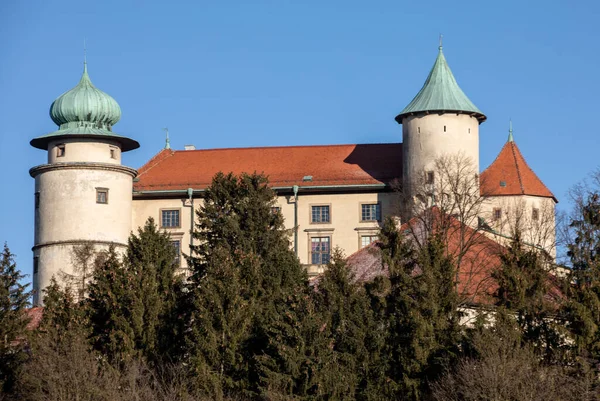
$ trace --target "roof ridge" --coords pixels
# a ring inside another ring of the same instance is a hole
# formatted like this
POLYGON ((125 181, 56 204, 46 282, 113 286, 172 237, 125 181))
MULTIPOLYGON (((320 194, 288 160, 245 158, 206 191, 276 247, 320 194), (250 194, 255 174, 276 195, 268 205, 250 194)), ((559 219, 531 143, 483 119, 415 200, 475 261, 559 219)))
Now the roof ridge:
POLYGON ((207 151, 226 150, 268 149, 277 149, 284 148, 288 149, 293 148, 307 148, 330 147, 340 147, 355 146, 388 145, 397 145, 402 143, 400 142, 387 142, 383 143, 366 143, 344 144, 334 144, 312 145, 292 145, 270 146, 261 146, 239 147, 213 148, 204 149, 184 150, 176 150, 170 149, 174 152, 183 152, 187 153, 207 151))
MULTIPOLYGON (((534 176, 544 187, 556 201, 556 198, 551 190, 548 189, 548 188, 535 172, 528 164, 526 160, 520 151, 520 150, 517 145, 513 141, 515 147, 522 159, 524 164, 527 168, 534 176)), ((517 166, 518 171, 520 177, 520 171, 517 166)), ((525 194, 525 190, 523 193, 525 194)))
MULTIPOLYGON (((513 140, 512 142, 507 142, 511 145, 511 149, 515 163, 516 168, 520 186, 522 194, 525 195, 525 189, 524 187, 518 160, 515 151, 516 144, 515 144, 513 140)), ((526 163, 524 159, 521 154, 521 157, 525 163, 526 163)))
POLYGON ((146 173, 167 158, 171 156, 175 153, 172 149, 163 149, 159 152, 141 167, 138 170, 138 177, 140 177, 146 173), (167 155, 164 153, 171 153, 167 155))

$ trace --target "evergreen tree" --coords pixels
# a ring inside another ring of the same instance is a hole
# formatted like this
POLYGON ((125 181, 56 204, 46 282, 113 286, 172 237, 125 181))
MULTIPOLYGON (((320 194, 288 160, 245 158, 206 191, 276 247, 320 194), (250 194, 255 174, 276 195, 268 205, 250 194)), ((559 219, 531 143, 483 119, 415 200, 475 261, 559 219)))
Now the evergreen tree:
POLYGON ((555 277, 551 277, 548 267, 544 264, 543 256, 538 249, 528 248, 522 243, 519 232, 516 232, 510 245, 505 252, 501 254, 501 266, 493 272, 492 276, 498 283, 498 300, 497 305, 515 316, 516 322, 522 334, 522 339, 541 355, 546 362, 555 362, 562 357, 562 345, 561 331, 556 319, 560 316, 560 303, 558 299, 550 299, 552 280, 559 280, 555 277))
POLYGON ((138 302, 132 290, 134 279, 128 270, 124 268, 114 247, 111 245, 107 251, 99 255, 93 281, 89 286, 89 296, 88 301, 90 323, 92 330, 92 339, 95 349, 107 358, 109 362, 115 366, 122 366, 140 354, 136 348, 136 335, 133 321, 143 314, 142 305, 138 302))
POLYGON ((575 237, 568 245, 568 254, 570 258, 572 267, 567 283, 564 288, 568 300, 566 308, 568 327, 573 337, 576 354, 582 356, 592 366, 597 366, 600 361, 600 195, 592 193, 580 205, 579 216, 571 222, 571 226, 574 230, 575 237))
POLYGON ((455 285, 456 267, 445 251, 445 247, 440 238, 433 234, 419 250, 415 251, 409 241, 404 238, 392 220, 388 219, 385 223, 381 233, 382 247, 382 260, 389 270, 389 291, 385 297, 384 323, 387 329, 385 354, 387 371, 387 383, 385 390, 389 397, 401 397, 412 400, 422 400, 427 390, 428 383, 436 379, 456 358, 461 337, 461 330, 459 324, 458 298, 455 285))
POLYGON ((220 173, 215 176, 211 185, 205 192, 204 202, 197 214, 197 224, 193 235, 197 242, 189 259, 192 272, 188 294, 185 300, 189 314, 187 318, 191 324, 187 340, 188 348, 198 379, 203 382, 200 372, 208 372, 215 394, 246 389, 257 391, 258 378, 255 357, 262 354, 268 343, 268 330, 281 312, 276 308, 290 295, 307 286, 306 274, 289 246, 289 233, 284 229, 282 215, 271 212, 276 200, 275 194, 267 185, 267 178, 257 174, 238 176, 220 173))
POLYGON ((27 290, 28 284, 21 284, 21 280, 25 277, 17 269, 13 255, 5 243, 0 260, 0 388, 5 392, 10 392, 13 388, 17 379, 20 368, 26 356, 23 350, 26 342, 26 327, 29 319, 26 313, 29 306, 29 298, 30 294, 27 290))
POLYGON ((119 364, 139 355, 152 362, 171 358, 171 354, 178 343, 174 315, 177 289, 181 280, 175 276, 175 251, 167 234, 158 230, 151 217, 143 227, 138 229, 138 236, 133 234, 129 237, 127 252, 122 264, 113 246, 100 260, 94 276, 94 281, 89 287, 90 294, 88 303, 95 344, 98 350, 106 354, 112 362, 119 364))

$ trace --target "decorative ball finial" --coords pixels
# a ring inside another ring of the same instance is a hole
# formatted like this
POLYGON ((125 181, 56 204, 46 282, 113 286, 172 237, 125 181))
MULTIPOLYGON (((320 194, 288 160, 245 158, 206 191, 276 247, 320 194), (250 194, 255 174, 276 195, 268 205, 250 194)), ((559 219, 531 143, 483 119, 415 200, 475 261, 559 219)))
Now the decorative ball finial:
POLYGON ((443 47, 443 36, 441 33, 439 36, 439 50, 441 51, 443 47))

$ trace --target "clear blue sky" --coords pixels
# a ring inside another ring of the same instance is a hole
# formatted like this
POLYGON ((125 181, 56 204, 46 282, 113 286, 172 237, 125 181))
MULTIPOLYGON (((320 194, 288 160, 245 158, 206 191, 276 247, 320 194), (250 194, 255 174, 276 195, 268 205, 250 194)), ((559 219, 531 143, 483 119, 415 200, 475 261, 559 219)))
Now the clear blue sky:
POLYGON ((193 143, 197 148, 354 143, 401 142, 401 128, 393 118, 410 101, 422 85, 436 57, 439 32, 444 34, 444 53, 462 89, 489 118, 481 127, 481 167, 489 166, 506 140, 509 118, 513 119, 515 139, 530 165, 561 201, 560 208, 568 207, 567 190, 599 165, 598 114, 600 94, 599 47, 600 1, 397 1, 312 0, 292 1, 184 1, 118 0, 90 1, 0 0, 0 169, 2 177, 0 204, 0 242, 7 241, 24 273, 31 273, 33 236, 34 180, 28 176, 29 167, 45 163, 46 153, 29 146, 30 139, 56 129, 47 113, 53 100, 78 82, 82 70, 83 40, 87 39, 89 73, 94 84, 118 100, 123 116, 113 130, 139 140, 142 148, 124 155, 124 164, 139 168, 164 146, 163 127, 169 127, 174 149, 193 143))

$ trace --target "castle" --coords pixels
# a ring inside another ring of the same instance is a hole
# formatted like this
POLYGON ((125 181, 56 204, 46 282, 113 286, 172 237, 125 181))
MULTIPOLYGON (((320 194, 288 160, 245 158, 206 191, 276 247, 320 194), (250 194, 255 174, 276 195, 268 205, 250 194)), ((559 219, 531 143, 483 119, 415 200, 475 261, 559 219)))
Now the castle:
MULTIPOLYGON (((310 275, 319 274, 329 259, 333 248, 337 246, 351 254, 375 241, 383 217, 405 214, 406 204, 399 201, 398 184, 412 197, 418 196, 412 185, 416 177, 423 177, 426 185, 433 185, 439 179, 435 163, 443 155, 460 154, 472 163, 473 171, 479 172, 479 127, 487 118, 460 89, 450 69, 440 45, 436 60, 421 90, 395 119, 402 127, 402 143, 217 149, 197 150, 191 145, 183 150, 172 150, 169 144, 138 170, 121 165, 121 153, 138 148, 139 142, 114 132, 113 127, 121 117, 120 107, 114 99, 94 86, 89 78, 86 62, 79 84, 53 101, 49 114, 59 130, 31 140, 32 147, 47 151, 47 163, 32 168, 29 173, 35 180, 35 232, 33 252, 34 304, 41 304, 41 290, 48 286, 52 277, 73 270, 72 253, 75 246, 91 242, 99 249, 114 245, 123 250, 130 234, 152 217, 168 232, 179 255, 189 252, 195 210, 201 206, 203 193, 217 172, 265 172, 278 197, 274 212, 281 212, 292 234, 291 245, 310 275)), ((498 237, 509 238, 510 225, 503 222, 509 211, 519 209, 519 219, 525 219, 532 225, 539 221, 551 222, 545 235, 531 240, 534 245, 545 246, 554 244, 554 206, 557 200, 527 164, 513 138, 511 128, 508 140, 493 163, 480 174, 475 174, 477 189, 486 200, 480 212, 488 230, 498 237)), ((178 263, 184 268, 184 258, 178 257, 178 263)))

